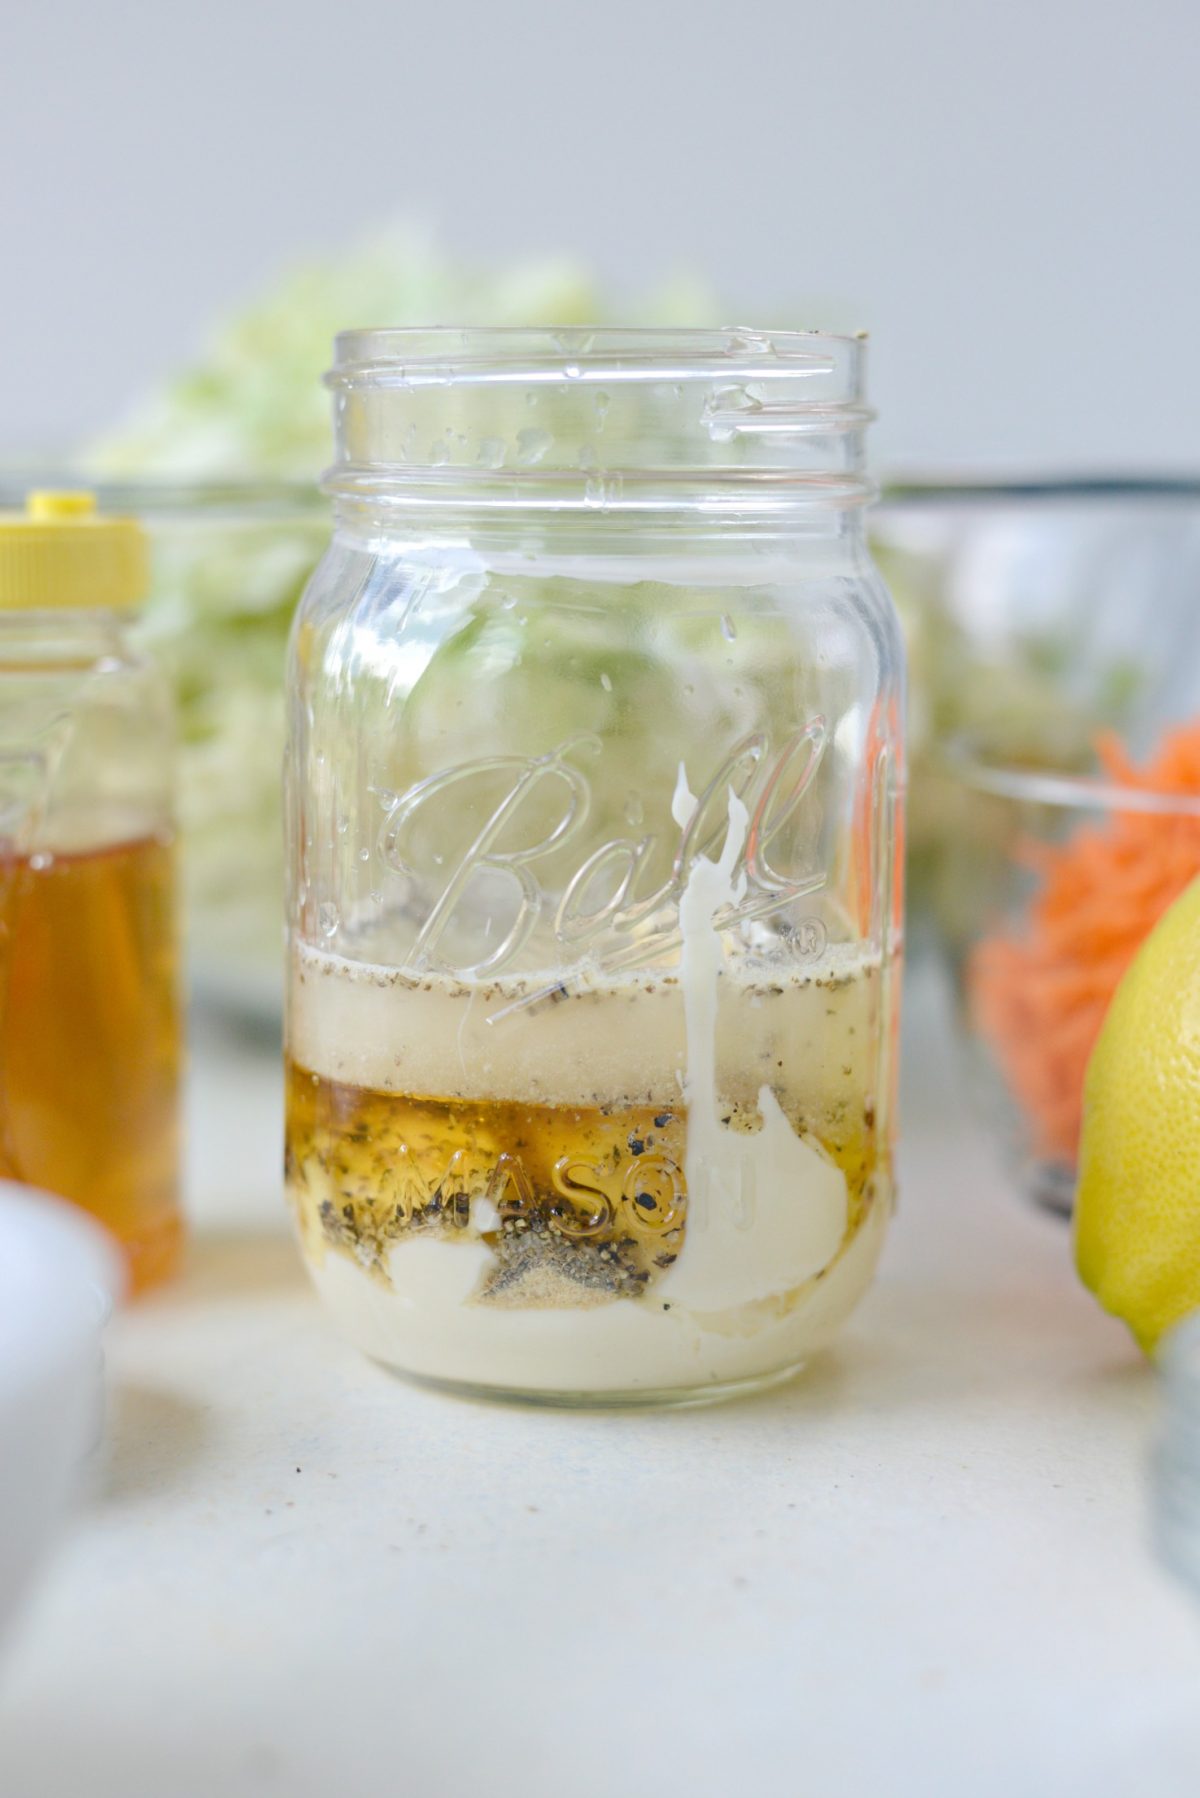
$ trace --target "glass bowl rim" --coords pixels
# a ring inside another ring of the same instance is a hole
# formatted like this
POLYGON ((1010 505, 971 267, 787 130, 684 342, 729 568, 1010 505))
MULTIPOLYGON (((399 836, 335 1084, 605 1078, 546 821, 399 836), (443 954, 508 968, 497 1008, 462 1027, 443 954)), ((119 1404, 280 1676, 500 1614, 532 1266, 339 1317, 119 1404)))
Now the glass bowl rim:
POLYGON ((1029 768, 1007 763, 992 763, 966 737, 946 739, 935 747, 934 757, 941 770, 966 789, 1017 802, 1081 811, 1135 813, 1155 816, 1200 818, 1200 795, 1124 784, 1097 776, 1045 768, 1029 768))
POLYGON ((939 506, 961 507, 1017 505, 1083 501, 1101 506, 1122 501, 1200 502, 1200 472, 1163 471, 1155 473, 1081 471, 1056 474, 1034 470, 990 475, 985 471, 940 474, 935 468, 924 472, 918 468, 910 474, 902 469, 893 472, 881 481, 879 508, 939 506))
POLYGON ((242 478, 235 476, 220 480, 194 480, 186 478, 132 476, 128 478, 85 470, 73 465, 33 465, 27 467, 0 467, 0 511, 23 510, 28 492, 35 490, 85 491, 94 494, 101 513, 128 514, 154 519, 178 515, 243 516, 265 519, 304 515, 327 516, 330 508, 314 474, 313 480, 242 478))

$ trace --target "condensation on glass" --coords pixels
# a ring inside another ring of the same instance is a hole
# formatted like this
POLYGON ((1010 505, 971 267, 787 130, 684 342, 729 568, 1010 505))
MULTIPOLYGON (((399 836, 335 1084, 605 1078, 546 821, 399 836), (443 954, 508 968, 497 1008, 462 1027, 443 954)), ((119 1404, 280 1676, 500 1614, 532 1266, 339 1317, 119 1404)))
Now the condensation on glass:
POLYGON ((317 1288, 357 1343, 396 1370, 466 1389, 564 1402, 653 1402, 710 1396, 785 1376, 826 1343, 871 1280, 891 1208, 900 898, 902 652, 892 605, 864 545, 862 343, 854 338, 744 331, 447 331, 356 331, 339 338, 334 372, 336 534, 296 616, 290 660, 287 1186, 317 1288))

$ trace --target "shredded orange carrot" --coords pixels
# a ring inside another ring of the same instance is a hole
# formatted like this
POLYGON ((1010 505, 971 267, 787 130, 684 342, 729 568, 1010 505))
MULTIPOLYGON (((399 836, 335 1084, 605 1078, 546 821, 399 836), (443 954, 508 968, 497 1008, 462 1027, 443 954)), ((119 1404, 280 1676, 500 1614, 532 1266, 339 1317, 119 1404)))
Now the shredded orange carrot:
MULTIPOLYGON (((1042 880, 1019 934, 1007 930, 979 943, 968 965, 971 1010, 1030 1126, 1034 1154, 1071 1163, 1078 1147, 1085 1070, 1113 993, 1142 942, 1160 916, 1200 872, 1200 817, 1115 811, 1103 828, 1083 827, 1060 847, 1040 843, 1021 846, 1020 857, 1042 880)), ((1096 745, 1106 776, 1115 785, 1161 793, 1200 796, 1200 721, 1169 733, 1146 768, 1135 767, 1118 738, 1107 732, 1096 745)))

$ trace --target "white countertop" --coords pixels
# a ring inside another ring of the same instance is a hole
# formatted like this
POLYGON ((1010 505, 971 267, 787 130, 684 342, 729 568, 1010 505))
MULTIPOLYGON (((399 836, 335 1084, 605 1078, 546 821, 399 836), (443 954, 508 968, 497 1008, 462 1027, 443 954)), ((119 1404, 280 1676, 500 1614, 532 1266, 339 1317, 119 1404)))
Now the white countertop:
POLYGON ((1064 1228, 1017 1202, 966 1107, 928 991, 911 1037, 901 1206, 878 1285, 836 1350, 787 1390, 715 1409, 656 1414, 572 1414, 466 1404, 407 1387, 339 1344, 314 1302, 285 1228, 277 1178, 280 1084, 275 1063, 208 1032, 195 1061, 193 1119, 194 1250, 185 1280, 120 1317, 110 1333, 113 1415, 108 1469, 27 1616, 0 1681, 0 1793, 5 1798, 551 1798, 918 1798, 1192 1798, 1200 1788, 1200 1613, 1156 1567, 1146 1547, 1146 1448, 1154 1420, 1154 1382, 1119 1326, 1100 1315, 1073 1280, 1064 1228))

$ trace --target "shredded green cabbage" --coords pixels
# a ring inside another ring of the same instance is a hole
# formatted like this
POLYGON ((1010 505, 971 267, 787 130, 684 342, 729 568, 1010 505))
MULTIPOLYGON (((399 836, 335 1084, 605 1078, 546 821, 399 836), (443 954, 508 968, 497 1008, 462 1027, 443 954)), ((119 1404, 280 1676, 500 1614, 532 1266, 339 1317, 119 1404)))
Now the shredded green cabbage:
MULTIPOLYGON (((145 633, 174 675, 181 723, 180 803, 191 948, 207 974, 233 990, 270 993, 279 957, 282 869, 279 781, 284 736, 283 663, 291 613, 328 536, 328 515, 315 484, 330 455, 330 402, 321 381, 338 330, 374 324, 595 324, 613 317, 613 301, 578 262, 552 257, 492 268, 451 262, 428 237, 398 228, 371 239, 353 252, 294 271, 219 328, 197 360, 135 406, 125 420, 86 450, 85 467, 100 480, 223 488, 225 498, 195 491, 191 503, 148 500, 145 519, 153 537, 153 588, 145 619, 145 633)), ((710 324, 720 310, 700 284, 682 277, 620 312, 621 323, 710 324)))

